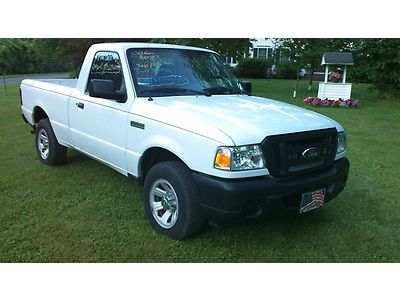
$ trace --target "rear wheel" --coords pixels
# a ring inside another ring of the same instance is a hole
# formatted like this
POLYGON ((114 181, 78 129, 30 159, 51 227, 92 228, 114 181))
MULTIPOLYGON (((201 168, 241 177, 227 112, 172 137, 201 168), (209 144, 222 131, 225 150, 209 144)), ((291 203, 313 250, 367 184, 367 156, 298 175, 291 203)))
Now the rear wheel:
POLYGON ((67 148, 59 144, 56 138, 50 123, 49 119, 41 119, 38 124, 36 130, 36 148, 39 160, 45 164, 50 165, 56 165, 64 163, 66 160, 67 148))
POLYGON ((190 171, 182 162, 176 161, 169 161, 160 163, 151 168, 145 180, 144 191, 144 205, 146 213, 150 223, 155 230, 174 239, 184 239, 198 234, 204 226, 205 221, 201 213, 199 203, 195 193, 190 171))

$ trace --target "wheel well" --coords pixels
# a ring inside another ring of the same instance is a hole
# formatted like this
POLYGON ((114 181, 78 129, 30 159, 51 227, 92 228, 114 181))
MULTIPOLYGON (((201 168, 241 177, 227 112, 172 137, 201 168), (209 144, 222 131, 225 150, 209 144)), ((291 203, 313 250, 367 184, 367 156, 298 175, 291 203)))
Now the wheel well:
POLYGON ((138 170, 139 172, 138 177, 139 183, 143 184, 147 174, 150 169, 155 165, 161 162, 166 161, 182 161, 180 158, 171 152, 165 149, 157 147, 147 149, 143 154, 139 162, 139 166, 138 170))
POLYGON ((45 119, 48 118, 47 114, 45 112, 41 107, 38 106, 34 108, 33 119, 34 123, 38 123, 41 119, 45 119))

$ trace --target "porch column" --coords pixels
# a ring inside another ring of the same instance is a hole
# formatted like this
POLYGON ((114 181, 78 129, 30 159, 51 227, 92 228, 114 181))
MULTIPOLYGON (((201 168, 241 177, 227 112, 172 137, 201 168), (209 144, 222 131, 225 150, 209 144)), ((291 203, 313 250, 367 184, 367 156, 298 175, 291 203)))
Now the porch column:
POLYGON ((328 74, 329 68, 327 64, 325 67, 325 75, 324 82, 327 83, 328 81, 328 74))
POLYGON ((346 83, 347 68, 347 65, 345 65, 344 68, 343 79, 342 83, 346 83))

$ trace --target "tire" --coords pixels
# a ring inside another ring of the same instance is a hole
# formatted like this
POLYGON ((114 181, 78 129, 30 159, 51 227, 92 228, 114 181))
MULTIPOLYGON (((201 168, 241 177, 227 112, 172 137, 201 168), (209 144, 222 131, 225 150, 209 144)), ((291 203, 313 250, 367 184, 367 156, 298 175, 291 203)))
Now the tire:
POLYGON ((35 139, 36 149, 39 159, 41 162, 47 165, 58 165, 63 164, 66 160, 67 148, 59 144, 56 138, 50 123, 49 119, 41 119, 38 124, 36 128, 36 135, 35 139))
POLYGON ((195 236, 204 228, 205 221, 201 213, 200 206, 196 194, 190 171, 182 162, 176 161, 168 161, 159 163, 152 167, 146 177, 144 187, 144 206, 147 217, 152 227, 157 231, 173 239, 180 240, 195 236))

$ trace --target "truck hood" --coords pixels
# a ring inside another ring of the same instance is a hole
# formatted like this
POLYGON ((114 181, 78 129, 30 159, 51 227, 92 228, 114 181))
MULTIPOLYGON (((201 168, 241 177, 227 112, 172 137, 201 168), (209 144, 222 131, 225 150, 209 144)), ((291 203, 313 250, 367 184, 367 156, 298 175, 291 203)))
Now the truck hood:
POLYGON ((256 144, 262 142, 266 136, 289 133, 336 127, 339 132, 343 130, 340 124, 330 118, 300 107, 271 99, 242 95, 216 95, 211 97, 201 96, 158 97, 152 102, 145 101, 154 107, 146 109, 146 115, 155 114, 152 118, 174 126, 182 128, 218 141, 227 144, 227 137, 236 145, 256 144))

